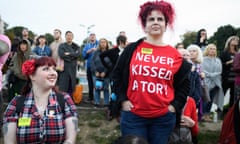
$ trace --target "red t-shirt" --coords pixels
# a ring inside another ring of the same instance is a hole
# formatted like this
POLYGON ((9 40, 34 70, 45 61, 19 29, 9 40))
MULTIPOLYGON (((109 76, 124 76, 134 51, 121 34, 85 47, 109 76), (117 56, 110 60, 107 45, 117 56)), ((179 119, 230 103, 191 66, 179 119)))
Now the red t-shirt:
POLYGON ((174 94, 173 81, 174 75, 180 67, 182 63, 182 58, 178 51, 174 48, 169 45, 163 46, 157 46, 150 44, 146 42, 142 42, 137 48, 134 52, 130 62, 129 83, 127 94, 128 98, 135 107, 130 110, 137 115, 148 118, 158 117, 168 112, 168 106, 174 98, 174 94))
POLYGON ((191 128, 191 132, 193 136, 197 136, 199 132, 198 123, 198 119, 196 105, 195 100, 191 97, 189 96, 185 105, 184 111, 183 113, 184 115, 190 117, 194 122, 195 120, 195 125, 191 128))

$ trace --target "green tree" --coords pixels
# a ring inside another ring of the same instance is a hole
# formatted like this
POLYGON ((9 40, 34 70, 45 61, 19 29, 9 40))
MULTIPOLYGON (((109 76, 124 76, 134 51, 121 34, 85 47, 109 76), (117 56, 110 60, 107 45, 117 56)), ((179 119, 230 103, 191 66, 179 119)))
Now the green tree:
POLYGON ((188 31, 181 36, 182 40, 182 42, 186 48, 188 46, 191 44, 192 44, 196 42, 197 32, 193 31, 188 31))
POLYGON ((8 23, 4 22, 4 31, 6 31, 9 25, 8 23))
POLYGON ((54 36, 52 34, 48 33, 46 33, 45 36, 48 43, 49 46, 54 40, 54 36))
POLYGON ((237 35, 238 36, 240 37, 240 28, 238 28, 236 29, 237 35))
MULTIPOLYGON (((22 26, 16 26, 9 29, 6 29, 5 34, 9 37, 11 41, 15 38, 13 37, 21 37, 22 35, 22 30, 25 28, 22 26)), ((32 40, 34 38, 35 34, 31 31, 29 29, 29 36, 32 40)))
MULTIPOLYGON (((226 40, 231 36, 233 35, 237 35, 237 29, 236 29, 231 25, 227 25, 219 27, 212 37, 209 38, 209 43, 215 43, 217 47, 218 51, 218 53, 221 53, 223 51, 225 44, 226 40)), ((238 33, 239 35, 240 33, 240 32, 238 33)))

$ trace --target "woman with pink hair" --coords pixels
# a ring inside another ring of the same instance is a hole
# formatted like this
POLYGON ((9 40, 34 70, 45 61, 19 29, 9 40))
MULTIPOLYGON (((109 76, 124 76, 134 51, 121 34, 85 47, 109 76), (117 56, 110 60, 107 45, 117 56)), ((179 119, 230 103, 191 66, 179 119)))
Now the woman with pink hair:
POLYGON ((173 28, 175 14, 174 9, 170 3, 163 1, 154 1, 152 2, 147 2, 140 6, 139 19, 144 32, 146 33, 146 37, 128 45, 120 56, 116 65, 113 71, 113 90, 117 97, 117 103, 120 111, 121 108, 121 119, 120 124, 122 135, 135 135, 143 137, 151 144, 166 144, 168 140, 169 136, 175 125, 180 123, 180 114, 189 93, 189 89, 190 85, 188 77, 191 68, 191 64, 184 60, 178 51, 173 47, 163 41, 163 37, 168 27, 173 28))

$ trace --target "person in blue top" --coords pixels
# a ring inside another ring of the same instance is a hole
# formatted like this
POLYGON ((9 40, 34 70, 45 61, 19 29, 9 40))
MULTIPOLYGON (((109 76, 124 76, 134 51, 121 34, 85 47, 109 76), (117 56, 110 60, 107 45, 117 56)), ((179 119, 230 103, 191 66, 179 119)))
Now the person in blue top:
POLYGON ((88 42, 85 46, 82 52, 82 55, 85 60, 86 60, 87 72, 88 87, 89 93, 89 97, 87 101, 88 102, 93 102, 93 81, 91 69, 91 59, 94 52, 95 51, 96 51, 98 45, 98 41, 97 41, 95 33, 90 33, 88 40, 88 42))
POLYGON ((40 35, 37 39, 37 46, 33 49, 33 53, 34 53, 39 56, 51 56, 52 54, 51 50, 49 46, 47 46, 47 41, 44 35, 40 35))

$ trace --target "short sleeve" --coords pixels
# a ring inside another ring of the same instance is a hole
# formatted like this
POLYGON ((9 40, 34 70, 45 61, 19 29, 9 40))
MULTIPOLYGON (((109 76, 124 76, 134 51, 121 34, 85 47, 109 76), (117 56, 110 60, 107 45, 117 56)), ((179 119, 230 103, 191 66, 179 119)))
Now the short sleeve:
POLYGON ((14 97, 10 103, 8 105, 4 113, 3 122, 4 124, 10 122, 17 122, 18 118, 18 114, 16 112, 16 108, 17 98, 19 97, 14 97))
POLYGON ((68 118, 69 117, 77 117, 77 114, 76 107, 71 97, 67 94, 68 95, 64 95, 65 105, 64 111, 65 111, 64 115, 64 119, 68 118))

